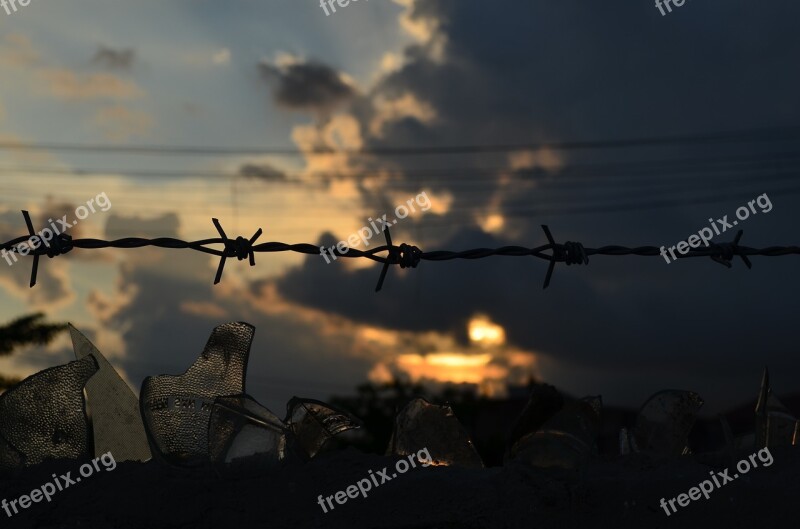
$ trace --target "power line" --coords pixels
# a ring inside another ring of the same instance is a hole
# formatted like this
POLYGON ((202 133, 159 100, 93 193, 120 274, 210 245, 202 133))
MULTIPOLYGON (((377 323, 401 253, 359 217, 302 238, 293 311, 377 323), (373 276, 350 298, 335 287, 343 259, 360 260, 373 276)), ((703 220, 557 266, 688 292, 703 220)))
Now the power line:
POLYGON ((303 179, 314 178, 327 179, 364 178, 387 175, 392 177, 417 178, 442 178, 453 179, 453 184, 476 180, 468 177, 492 177, 504 172, 517 178, 530 177, 534 179, 557 179, 563 182, 566 178, 585 179, 608 178, 616 176, 669 175, 691 172, 712 173, 722 171, 743 170, 747 167, 755 165, 759 168, 800 161, 800 151, 787 151, 751 155, 727 156, 675 159, 663 159, 629 162, 620 162, 581 164, 571 164, 563 168, 544 169, 538 168, 512 169, 508 166, 488 167, 471 167, 440 169, 434 168, 366 168, 349 172, 337 172, 319 171, 283 173, 284 179, 261 179, 257 177, 249 177, 237 172, 147 170, 115 168, 81 168, 9 166, 0 167, 0 174, 59 175, 94 177, 106 177, 110 175, 150 178, 241 178, 242 182, 250 181, 264 183, 289 184, 307 183, 303 179))
MULTIPOLYGON (((559 174, 549 175, 532 175, 529 179, 518 173, 511 175, 505 181, 495 178, 488 180, 464 179, 443 181, 418 178, 414 181, 396 180, 385 182, 384 187, 397 190, 410 190, 415 192, 425 187, 439 186, 462 193, 472 192, 482 193, 486 190, 499 189, 510 182, 516 185, 536 184, 547 190, 557 190, 561 188, 590 190, 594 187, 611 191, 621 188, 654 187, 691 187, 726 184, 734 182, 743 183, 761 183, 770 181, 791 179, 800 174, 800 163, 782 163, 764 164, 758 168, 741 167, 711 168, 693 170, 687 167, 686 172, 661 172, 652 174, 647 177, 621 174, 615 175, 591 177, 587 174, 585 178, 577 175, 573 176, 559 174)), ((291 186, 281 189, 282 194, 306 194, 321 187, 315 187, 313 182, 291 182, 291 186)), ((206 186, 181 184, 177 187, 160 189, 159 193, 185 193, 187 189, 206 189, 206 186)), ((68 182, 60 185, 62 194, 68 188, 73 188, 70 192, 79 193, 75 188, 83 185, 82 190, 90 184, 81 182, 68 182)), ((152 196, 152 191, 144 188, 126 192, 126 196, 152 196)), ((6 187, 6 194, 10 197, 14 190, 6 187)), ((248 193, 257 192, 259 188, 249 187, 248 193)), ((21 190, 16 196, 26 196, 21 190)), ((0 175, 7 169, 0 168, 0 175)), ((35 174, 34 178, 44 176, 35 174)), ((21 174, 15 170, 13 174, 21 174)), ((269 184, 281 182, 265 182, 269 184)))
POLYGON ((363 149, 335 149, 319 147, 311 149, 301 149, 285 147, 264 148, 250 147, 239 148, 233 147, 85 144, 49 142, 22 142, 10 141, 0 142, 0 150, 24 150, 91 153, 98 154, 121 154, 167 156, 181 155, 202 156, 236 156, 259 155, 298 156, 335 154, 385 156, 439 155, 502 153, 542 149, 563 150, 606 149, 636 147, 678 145, 705 145, 719 143, 778 141, 800 139, 800 126, 785 127, 759 128, 696 134, 673 135, 605 140, 586 140, 484 145, 458 145, 431 147, 375 147, 363 149))
MULTIPOLYGON (((796 186, 764 188, 766 183, 781 183, 786 180, 796 180, 796 173, 770 175, 756 180, 734 179, 725 186, 727 193, 719 193, 688 199, 678 196, 670 196, 663 193, 684 195, 689 192, 718 189, 719 183, 699 182, 689 188, 660 189, 658 199, 652 199, 650 193, 632 190, 601 189, 609 193, 599 194, 597 190, 585 190, 593 195, 575 200, 573 196, 560 200, 563 196, 550 194, 545 198, 539 198, 533 203, 517 206, 512 203, 502 203, 497 212, 507 217, 528 218, 545 215, 552 216, 592 213, 612 213, 634 211, 645 211, 673 207, 683 207, 698 204, 716 203, 740 198, 745 193, 761 194, 768 190, 773 196, 777 193, 786 196, 797 194, 800 187, 796 186)), ((115 199, 115 210, 126 207, 139 212, 165 214, 175 213, 183 217, 206 217, 208 209, 215 204, 193 207, 182 206, 178 209, 168 209, 157 204, 138 204, 130 205, 115 199)), ((484 204, 451 207, 446 214, 448 223, 466 222, 479 215, 484 204)), ((287 213, 281 215, 282 219, 330 219, 330 215, 322 215, 310 213, 287 213)), ((28 195, 3 190, 3 198, 17 201, 25 199, 28 195)), ((125 197, 141 200, 150 195, 130 194, 125 197)), ((289 233, 282 229, 281 233, 289 233)))
MULTIPOLYGON (((539 217, 543 215, 560 216, 588 213, 615 213, 620 212, 649 210, 673 207, 715 203, 742 198, 740 193, 729 193, 725 194, 715 193, 716 194, 688 199, 661 199, 603 205, 595 205, 568 207, 561 207, 552 209, 529 207, 503 209, 502 214, 509 217, 539 217)), ((776 192, 786 196, 800 194, 800 186, 791 186, 786 188, 769 190, 772 195, 776 192)))

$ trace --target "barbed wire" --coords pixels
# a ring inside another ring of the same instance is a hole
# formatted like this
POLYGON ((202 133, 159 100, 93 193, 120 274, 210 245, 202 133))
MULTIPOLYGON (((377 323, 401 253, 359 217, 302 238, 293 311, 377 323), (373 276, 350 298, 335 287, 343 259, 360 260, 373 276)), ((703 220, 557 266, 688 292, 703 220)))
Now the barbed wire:
MULTIPOLYGON (((556 263, 587 266, 591 255, 615 256, 664 256, 664 247, 650 246, 628 247, 610 244, 599 248, 587 248, 578 242, 557 243, 546 225, 541 225, 548 243, 537 247, 505 246, 498 248, 479 248, 461 251, 435 251, 425 252, 415 246, 403 243, 399 245, 393 244, 388 225, 384 229, 386 244, 369 250, 332 247, 328 249, 309 243, 290 244, 281 242, 267 242, 256 244, 263 232, 260 227, 249 239, 238 235, 234 240, 228 237, 217 218, 211 219, 220 236, 191 242, 169 237, 153 238, 128 237, 109 241, 89 238, 74 239, 68 234, 58 233, 46 242, 35 232, 28 210, 22 212, 29 233, 1 244, 3 258, 11 264, 7 252, 33 256, 30 284, 31 289, 36 283, 40 256, 51 258, 68 253, 74 249, 99 249, 108 248, 131 249, 146 247, 173 249, 190 249, 219 257, 220 261, 215 275, 214 284, 220 283, 227 258, 248 259, 250 266, 255 266, 255 253, 293 252, 310 255, 324 255, 325 250, 334 258, 365 258, 383 264, 375 291, 381 290, 390 266, 397 265, 401 268, 416 268, 421 261, 447 261, 459 259, 481 259, 496 256, 519 257, 533 257, 550 261, 543 285, 544 290, 549 286, 556 263), (208 248, 212 245, 223 245, 223 250, 208 248), (30 243, 34 239, 39 241, 39 245, 30 243), (21 243, 29 243, 21 248, 21 243)), ((739 245, 744 231, 740 229, 732 242, 712 243, 703 248, 691 248, 684 254, 678 254, 675 258, 708 257, 730 269, 734 257, 739 256, 749 270, 753 266, 748 256, 761 256, 774 257, 800 254, 800 246, 773 246, 759 249, 739 245)))

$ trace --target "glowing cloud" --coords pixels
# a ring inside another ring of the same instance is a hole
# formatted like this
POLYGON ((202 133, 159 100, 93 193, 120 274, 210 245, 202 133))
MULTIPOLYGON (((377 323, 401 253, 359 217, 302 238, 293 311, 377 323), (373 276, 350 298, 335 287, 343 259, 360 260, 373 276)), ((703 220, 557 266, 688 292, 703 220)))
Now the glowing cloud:
POLYGON ((482 347, 503 346, 506 340, 504 328, 491 322, 487 316, 479 315, 473 318, 469 323, 468 329, 470 341, 482 347))

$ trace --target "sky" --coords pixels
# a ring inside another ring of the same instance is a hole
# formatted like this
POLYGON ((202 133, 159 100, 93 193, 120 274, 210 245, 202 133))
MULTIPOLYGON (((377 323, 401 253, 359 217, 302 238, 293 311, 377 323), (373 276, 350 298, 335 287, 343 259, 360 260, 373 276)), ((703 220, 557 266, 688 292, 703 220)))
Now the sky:
MULTIPOLYGON (((428 251, 546 244, 541 225, 547 224, 558 242, 577 241, 587 246, 673 246, 760 197, 740 224, 712 240, 726 243, 742 228, 742 244, 754 247, 796 245, 799 197, 797 184, 800 75, 794 65, 800 50, 796 2, 689 1, 664 16, 650 0, 599 3, 586 1, 362 0, 324 9, 313 0, 123 2, 116 0, 34 0, 8 15, 0 8, 0 240, 24 235, 23 208, 40 227, 92 201, 104 204, 67 231, 74 238, 172 237, 195 240, 217 237, 213 216, 232 238, 264 230, 259 240, 332 246, 409 201, 417 208, 392 226, 392 238, 428 251), (614 144, 614 139, 681 138, 687 141, 614 144), (751 130, 744 138, 709 141, 696 138, 751 130), (589 149, 572 142, 601 142, 589 149)), ((705 257, 668 262, 660 257, 591 256, 589 266, 557 266, 549 289, 541 289, 548 263, 530 256, 422 263, 415 269, 391 268, 381 293, 374 292, 381 265, 365 259, 336 259, 288 252, 256 254, 256 266, 229 258, 220 284, 212 285, 218 258, 184 249, 82 249, 40 263, 37 286, 29 288, 30 256, 10 266, 0 260, 0 320, 42 310, 52 321, 70 321, 88 335, 137 391, 146 375, 181 373, 197 357, 216 324, 246 320, 256 326, 246 391, 277 412, 292 395, 323 399, 351 392, 358 383, 401 377, 430 384, 467 383, 494 398, 533 376, 575 395, 601 394, 608 405, 637 406, 661 388, 688 389, 702 394, 709 414, 756 398, 762 367, 769 365, 777 394, 800 392, 793 315, 798 310, 797 256, 753 257, 751 271, 738 258, 729 269, 705 257)), ((1 374, 23 376, 72 359, 67 334, 46 347, 32 347, 0 361, 1 374)))

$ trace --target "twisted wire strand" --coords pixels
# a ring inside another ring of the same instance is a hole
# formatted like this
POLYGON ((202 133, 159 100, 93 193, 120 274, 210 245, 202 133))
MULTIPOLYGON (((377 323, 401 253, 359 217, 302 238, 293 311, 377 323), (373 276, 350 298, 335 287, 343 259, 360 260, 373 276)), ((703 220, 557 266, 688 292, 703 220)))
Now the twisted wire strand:
MULTIPOLYGON (((255 253, 293 252, 309 255, 321 254, 320 246, 306 243, 290 244, 282 242, 256 242, 263 232, 260 228, 249 238, 239 236, 234 239, 229 238, 217 218, 211 219, 220 236, 196 241, 186 241, 169 237, 153 238, 129 237, 113 240, 105 240, 89 238, 74 239, 62 232, 44 243, 39 238, 39 245, 21 252, 19 244, 28 242, 32 237, 38 238, 28 212, 22 212, 29 233, 0 244, 4 259, 7 252, 33 256, 30 287, 36 284, 40 256, 51 258, 68 253, 74 249, 94 250, 107 248, 132 249, 151 247, 170 249, 188 249, 220 257, 214 284, 220 283, 226 259, 248 260, 251 267, 256 265, 255 253), (209 248, 221 244, 222 249, 209 248)), ((577 265, 589 265, 589 256, 662 256, 661 247, 653 246, 628 247, 616 245, 609 245, 596 248, 586 248, 581 243, 568 241, 562 244, 555 241, 547 225, 541 225, 548 243, 537 247, 505 246, 498 248, 478 248, 459 251, 440 250, 425 252, 415 246, 403 243, 399 245, 393 244, 388 226, 383 231, 387 244, 367 250, 348 248, 341 252, 337 247, 327 250, 335 258, 366 258, 383 265, 375 291, 381 290, 390 266, 396 265, 402 268, 416 268, 421 261, 447 261, 459 259, 473 260, 497 256, 516 257, 533 257, 550 262, 542 288, 548 288, 556 264, 577 265)), ((800 246, 776 246, 757 248, 738 245, 744 232, 740 229, 732 242, 712 243, 706 247, 690 248, 686 254, 677 254, 676 258, 708 257, 730 269, 734 257, 739 256, 748 268, 753 266, 748 256, 775 257, 800 254, 800 246)))

